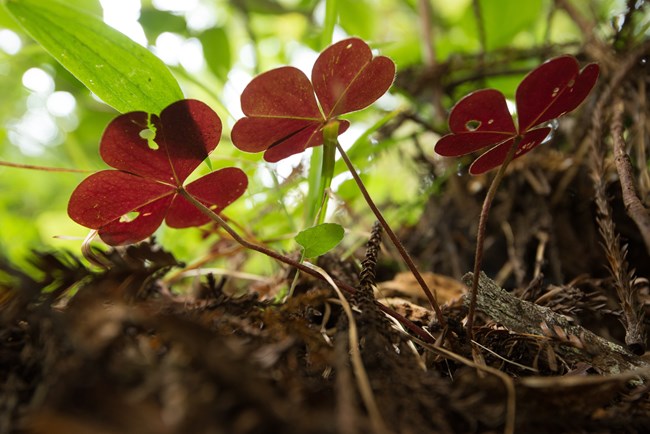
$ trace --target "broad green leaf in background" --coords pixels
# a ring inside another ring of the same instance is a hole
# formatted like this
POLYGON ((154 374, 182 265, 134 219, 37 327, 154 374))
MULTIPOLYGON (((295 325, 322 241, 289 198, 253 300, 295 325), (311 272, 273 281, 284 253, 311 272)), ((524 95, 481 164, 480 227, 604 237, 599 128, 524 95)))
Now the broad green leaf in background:
POLYGON ((332 223, 324 223, 304 230, 297 234, 295 238, 296 242, 302 246, 304 250, 304 257, 311 258, 323 255, 338 245, 343 238, 344 234, 344 230, 342 226, 332 223))
MULTIPOLYGON (((482 0, 480 4, 481 13, 486 36, 486 44, 488 49, 493 49, 501 47, 512 46, 513 39, 522 32, 533 33, 537 24, 544 22, 539 18, 548 14, 544 9, 542 0, 529 0, 525 1, 517 0, 482 0)), ((531 45, 534 40, 530 40, 531 45)))
POLYGON ((184 97, 177 82, 163 62, 146 49, 106 24, 96 16, 68 5, 57 0, 4 0, 4 5, 10 13, 33 38, 59 62, 87 87, 105 102, 121 112, 142 111, 157 113, 170 104, 184 97))
POLYGON ((223 82, 227 81, 227 77, 232 65, 232 57, 229 39, 225 29, 218 27, 214 27, 205 31, 198 36, 203 48, 205 60, 211 72, 223 82))
POLYGON ((354 35, 366 40, 371 40, 375 34, 376 25, 381 16, 369 13, 375 6, 373 1, 365 0, 339 0, 339 6, 338 8, 340 24, 346 31, 349 35, 354 35))
POLYGON ((187 35, 187 25, 184 17, 167 11, 163 11, 156 9, 153 6, 151 7, 142 8, 138 21, 140 22, 150 44, 154 44, 158 36, 165 32, 171 32, 183 35, 187 35))

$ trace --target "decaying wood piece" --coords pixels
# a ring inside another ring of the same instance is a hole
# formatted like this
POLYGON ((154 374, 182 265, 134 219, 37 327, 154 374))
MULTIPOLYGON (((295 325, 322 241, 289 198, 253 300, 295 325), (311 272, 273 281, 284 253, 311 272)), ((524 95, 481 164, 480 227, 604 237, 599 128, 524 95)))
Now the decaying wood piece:
MULTIPOLYGON (((616 374, 634 369, 650 367, 649 363, 631 353, 621 346, 600 337, 578 325, 572 324, 570 318, 556 313, 550 309, 517 298, 501 288, 482 272, 479 279, 479 290, 477 296, 477 309, 487 315, 492 319, 512 331, 548 337, 548 330, 559 331, 566 336, 578 338, 575 345, 568 341, 566 345, 559 345, 556 352, 568 361, 575 363, 580 362, 587 363, 603 373, 616 374)), ((468 286, 472 280, 472 273, 467 273, 462 279, 468 286)), ((466 298, 465 305, 470 302, 466 298)))

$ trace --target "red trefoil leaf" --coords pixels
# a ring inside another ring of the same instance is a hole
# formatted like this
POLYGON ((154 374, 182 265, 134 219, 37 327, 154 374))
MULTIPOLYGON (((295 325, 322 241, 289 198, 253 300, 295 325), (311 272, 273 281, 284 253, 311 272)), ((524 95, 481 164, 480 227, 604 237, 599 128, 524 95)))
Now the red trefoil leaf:
POLYGON ((589 64, 580 71, 578 61, 574 57, 566 55, 549 60, 528 74, 519 85, 516 92, 516 102, 518 121, 517 128, 508 109, 503 93, 493 89, 478 90, 461 99, 453 108, 449 117, 449 126, 451 133, 441 138, 435 146, 435 151, 441 156, 462 156, 489 147, 491 148, 474 161, 470 168, 470 174, 477 175, 495 168, 503 163, 510 148, 516 138, 520 140, 514 158, 519 158, 545 141, 551 130, 546 123, 575 109, 584 101, 596 83, 599 71, 598 64, 589 64))
MULTIPOLYGON (((187 178, 216 147, 220 140, 222 125, 216 113, 202 102, 195 100, 182 100, 172 104, 163 110, 159 116, 142 112, 133 112, 120 115, 109 124, 101 138, 100 153, 105 162, 117 170, 105 170, 90 175, 73 191, 68 206, 68 214, 76 222, 86 227, 97 230, 103 241, 111 245, 131 244, 147 238, 165 221, 170 227, 179 228, 198 226, 208 223, 210 219, 178 193, 187 178)), ((191 194, 208 207, 219 212, 243 194, 247 186, 247 176, 239 168, 225 168, 206 175, 184 187, 191 194)))
MULTIPOLYGON (((350 38, 334 44, 323 51, 315 62, 310 79, 295 67, 282 67, 260 74, 251 81, 242 94, 241 99, 242 110, 246 116, 238 121, 233 128, 231 138, 236 147, 247 152, 264 152, 264 160, 271 162, 276 162, 306 149, 323 143, 322 129, 330 121, 341 115, 366 108, 384 94, 392 84, 395 74, 395 65, 389 58, 382 56, 373 57, 371 50, 365 42, 357 38, 350 38)), ((342 120, 339 127, 339 135, 348 129, 349 122, 342 120)))

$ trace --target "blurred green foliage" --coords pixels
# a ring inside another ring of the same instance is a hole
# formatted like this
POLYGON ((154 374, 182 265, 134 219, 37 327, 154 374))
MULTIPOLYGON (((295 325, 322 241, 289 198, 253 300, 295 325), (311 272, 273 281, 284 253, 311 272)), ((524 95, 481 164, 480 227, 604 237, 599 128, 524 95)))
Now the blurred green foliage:
MULTIPOLYGON (((261 155, 243 154, 229 143, 229 130, 240 115, 239 94, 255 74, 287 63, 309 70, 318 52, 331 42, 322 27, 328 16, 334 20, 333 39, 341 39, 347 35, 360 36, 381 53, 392 57, 398 66, 398 77, 409 68, 423 67, 432 62, 448 62, 457 56, 490 56, 499 50, 530 49, 551 44, 580 44, 584 36, 571 20, 549 0, 276 0, 147 0, 109 1, 85 0, 75 2, 75 6, 100 16, 119 15, 120 9, 140 4, 135 17, 125 13, 123 24, 143 35, 147 47, 167 64, 186 97, 201 99, 213 107, 224 121, 224 138, 211 158, 213 169, 232 164, 242 168, 250 178, 250 190, 224 213, 257 240, 268 240, 284 250, 298 250, 293 236, 306 226, 302 218, 309 153, 273 166, 262 161, 261 155)), ((0 109, 0 159, 12 163, 93 170, 106 168, 98 155, 98 144, 104 127, 118 113, 95 96, 59 64, 12 19, 5 8, 0 8, 0 93, 4 96, 0 109)), ((431 154, 436 134, 419 134, 416 147, 413 130, 401 127, 387 136, 363 135, 390 112, 413 111, 425 122, 440 123, 441 116, 427 102, 405 92, 394 92, 369 109, 349 116, 354 126, 340 139, 346 148, 355 143, 350 154, 373 196, 395 227, 418 221, 429 194, 435 194, 440 185, 430 180, 415 161, 422 150, 431 154)), ((78 250, 87 231, 67 219, 66 208, 69 195, 84 175, 0 167, 0 253, 23 266, 30 250, 46 247, 78 250)), ((347 228, 346 241, 351 246, 368 231, 374 219, 349 176, 337 165, 333 194, 338 207, 328 220, 341 222, 347 228)), ((215 251, 218 238, 209 227, 179 231, 162 227, 156 236, 182 260, 191 263, 215 251)), ((611 35, 614 21, 625 12, 626 1, 618 0, 572 1, 598 24, 597 33, 611 35)), ((510 96, 522 75, 512 74, 481 83, 469 82, 454 89, 459 95, 480 85, 496 86, 510 96)), ((524 60, 512 59, 512 67, 532 67, 530 57, 524 60)), ((249 268, 261 267, 259 257, 248 264, 249 268)), ((451 98, 443 102, 447 109, 455 102, 451 98)), ((22 0, 4 0, 19 4, 22 0)))

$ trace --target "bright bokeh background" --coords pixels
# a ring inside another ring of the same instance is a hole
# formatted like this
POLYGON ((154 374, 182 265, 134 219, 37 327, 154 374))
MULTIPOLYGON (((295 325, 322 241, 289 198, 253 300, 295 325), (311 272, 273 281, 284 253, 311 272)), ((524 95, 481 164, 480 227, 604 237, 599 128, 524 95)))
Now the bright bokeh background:
MULTIPOLYGON (((214 167, 234 164, 246 171, 252 182, 246 195, 225 213, 260 239, 289 240, 305 225, 302 208, 309 151, 276 164, 263 163, 260 155, 241 154, 228 141, 229 130, 240 115, 239 95, 254 74, 290 63, 308 73, 317 55, 330 41, 323 41, 322 31, 326 5, 324 0, 244 1, 198 0, 76 0, 75 7, 86 9, 156 54, 170 67, 188 97, 200 99, 212 106, 224 121, 224 138, 212 157, 214 167)), ((117 113, 94 96, 25 34, 4 10, 0 9, 0 144, 0 159, 13 163, 94 170, 106 168, 96 152, 103 129, 117 113)), ((383 54, 391 56, 398 65, 398 75, 412 68, 423 68, 432 52, 436 62, 445 62, 457 56, 474 56, 482 47, 471 0, 428 0, 432 21, 422 21, 423 0, 337 0, 336 7, 338 18, 334 31, 335 41, 351 35, 362 37, 383 54), (425 25, 430 26, 431 46, 425 42, 425 25)), ((24 266, 30 250, 48 247, 77 251, 88 231, 72 222, 66 215, 67 199, 84 175, 0 167, 0 254, 24 266)), ((429 194, 435 194, 437 181, 425 178, 414 159, 423 151, 430 153, 437 136, 412 126, 394 132, 390 138, 369 138, 354 158, 371 191, 396 226, 411 224, 418 219, 429 194)), ((481 0, 486 52, 539 46, 548 43, 567 43, 568 50, 584 36, 563 12, 551 14, 552 0, 481 0)), ((374 221, 347 174, 340 173, 333 182, 336 198, 330 220, 341 222, 347 229, 346 242, 353 247, 374 221)), ((348 148, 378 119, 395 109, 414 111, 423 121, 436 123, 435 111, 427 101, 395 90, 368 110, 351 115, 353 126, 340 140, 348 148)), ((209 253, 214 240, 198 229, 178 231, 161 228, 156 236, 183 261, 192 262, 209 253)), ((606 34, 624 15, 626 1, 575 1, 577 7, 604 24, 596 30, 606 34)), ((520 75, 485 83, 511 93, 520 75)), ((250 267, 264 268, 273 266, 265 258, 256 258, 250 267)), ((285 240, 278 246, 290 250, 296 246, 285 240)))

